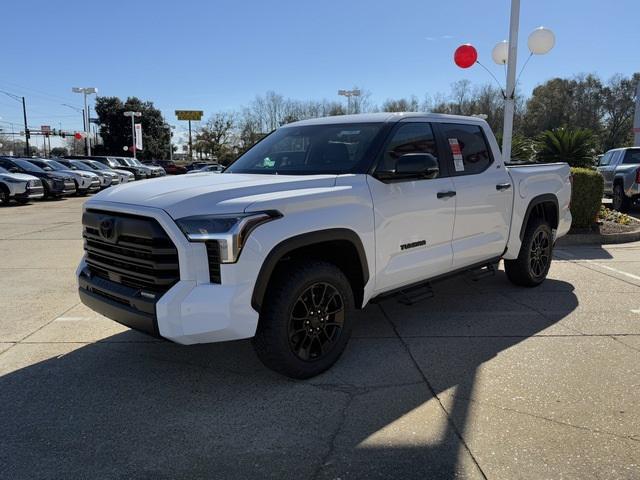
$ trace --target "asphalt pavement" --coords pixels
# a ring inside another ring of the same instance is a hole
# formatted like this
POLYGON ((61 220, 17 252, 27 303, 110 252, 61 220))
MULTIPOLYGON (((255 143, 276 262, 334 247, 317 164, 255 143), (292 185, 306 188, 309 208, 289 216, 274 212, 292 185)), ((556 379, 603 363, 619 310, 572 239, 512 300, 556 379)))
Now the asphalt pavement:
POLYGON ((359 314, 354 336, 341 360, 327 373, 306 381, 292 381, 265 369, 257 359, 248 341, 186 347, 157 340, 127 329, 86 309, 78 300, 74 272, 82 253, 80 215, 83 198, 0 208, 0 477, 8 479, 102 478, 339 479, 382 478, 423 479, 451 478, 530 479, 640 478, 640 243, 597 247, 558 248, 549 279, 536 290, 513 287, 502 272, 475 282, 467 276, 435 284, 436 297, 408 307, 392 299, 370 306, 359 314))

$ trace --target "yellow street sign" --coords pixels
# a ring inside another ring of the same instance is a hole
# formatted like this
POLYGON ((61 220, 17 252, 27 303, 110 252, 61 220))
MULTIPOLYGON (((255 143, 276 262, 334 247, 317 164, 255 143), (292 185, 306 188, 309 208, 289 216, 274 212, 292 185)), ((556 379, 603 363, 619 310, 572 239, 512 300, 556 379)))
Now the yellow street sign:
POLYGON ((187 110, 175 110, 175 114, 178 120, 185 120, 200 121, 203 115, 203 111, 187 110))

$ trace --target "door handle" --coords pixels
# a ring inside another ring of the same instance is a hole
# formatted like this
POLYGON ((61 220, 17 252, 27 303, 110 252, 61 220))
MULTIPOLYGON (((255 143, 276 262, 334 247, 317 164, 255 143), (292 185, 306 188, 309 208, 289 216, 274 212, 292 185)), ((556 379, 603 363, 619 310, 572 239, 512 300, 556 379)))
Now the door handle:
POLYGON ((437 198, 440 199, 448 198, 456 196, 456 192, 454 191, 445 191, 443 192, 438 192, 437 194, 437 198))
POLYGON ((511 188, 511 184, 509 183, 504 183, 500 184, 497 184, 496 186, 496 190, 501 191, 511 188))

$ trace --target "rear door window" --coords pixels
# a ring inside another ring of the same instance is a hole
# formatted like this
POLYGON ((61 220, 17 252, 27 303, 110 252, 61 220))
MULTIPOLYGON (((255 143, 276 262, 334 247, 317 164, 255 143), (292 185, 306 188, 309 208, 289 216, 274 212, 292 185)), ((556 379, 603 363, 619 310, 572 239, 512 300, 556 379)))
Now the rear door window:
POLYGON ((640 149, 630 149, 626 151, 625 156, 622 162, 624 164, 640 164, 640 149))
POLYGON ((460 124, 450 123, 443 123, 439 125, 445 141, 448 145, 453 161, 453 174, 457 176, 464 175, 471 175, 480 173, 487 169, 493 162, 491 150, 483 131, 479 125, 460 124))

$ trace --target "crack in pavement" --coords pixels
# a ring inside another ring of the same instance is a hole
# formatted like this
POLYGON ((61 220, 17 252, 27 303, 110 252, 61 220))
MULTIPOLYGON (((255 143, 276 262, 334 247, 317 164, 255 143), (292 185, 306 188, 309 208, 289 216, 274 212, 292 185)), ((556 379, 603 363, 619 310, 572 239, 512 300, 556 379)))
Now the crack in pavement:
POLYGON ((482 477, 487 480, 487 476, 480 465, 478 461, 472 452, 469 446, 464 439, 460 431, 442 402, 442 401, 438 395, 413 355, 408 345, 400 335, 396 326, 388 315, 382 305, 378 304, 383 316, 388 322, 403 346, 406 352, 428 388, 433 397, 438 403, 445 416, 449 425, 461 444, 472 460, 482 477))

